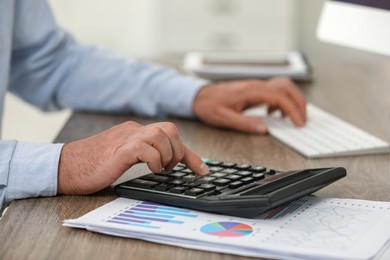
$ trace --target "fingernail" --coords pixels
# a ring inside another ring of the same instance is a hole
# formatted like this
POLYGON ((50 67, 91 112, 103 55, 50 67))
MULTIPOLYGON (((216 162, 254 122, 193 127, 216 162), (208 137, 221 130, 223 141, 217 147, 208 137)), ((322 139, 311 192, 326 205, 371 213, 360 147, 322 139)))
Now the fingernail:
POLYGON ((205 175, 209 173, 209 167, 204 163, 202 163, 200 167, 200 173, 201 175, 205 175))

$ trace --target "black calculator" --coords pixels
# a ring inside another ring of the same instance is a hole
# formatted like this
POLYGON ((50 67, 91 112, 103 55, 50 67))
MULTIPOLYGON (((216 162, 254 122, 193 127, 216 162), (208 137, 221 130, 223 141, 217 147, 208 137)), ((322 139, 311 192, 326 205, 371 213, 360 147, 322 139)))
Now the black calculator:
POLYGON ((215 160, 204 160, 211 170, 207 175, 201 176, 194 173, 183 164, 176 165, 172 171, 163 171, 157 174, 148 173, 135 179, 130 180, 115 186, 116 193, 120 196, 139 200, 143 200, 209 212, 240 217, 253 218, 271 209, 310 194, 347 175, 346 170, 341 167, 319 168, 288 171, 280 171, 260 166, 254 166, 247 164, 240 164, 215 160))

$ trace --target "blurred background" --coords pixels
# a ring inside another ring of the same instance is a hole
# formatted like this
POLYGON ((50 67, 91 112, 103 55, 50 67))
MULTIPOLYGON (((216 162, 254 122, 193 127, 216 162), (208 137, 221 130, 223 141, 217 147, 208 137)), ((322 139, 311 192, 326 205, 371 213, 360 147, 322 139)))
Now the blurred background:
MULTIPOLYGON (((302 50, 310 60, 353 62, 370 62, 386 58, 382 56, 319 42, 314 33, 324 0, 164 0, 62 0, 49 0, 60 26, 73 33, 80 42, 101 45, 119 54, 146 59, 154 59, 180 61, 186 51, 277 51, 302 50)), ((12 139, 49 142, 53 140, 72 112, 68 110, 57 112, 43 113, 9 94, 6 97, 5 114, 3 124, 3 139, 12 139)))

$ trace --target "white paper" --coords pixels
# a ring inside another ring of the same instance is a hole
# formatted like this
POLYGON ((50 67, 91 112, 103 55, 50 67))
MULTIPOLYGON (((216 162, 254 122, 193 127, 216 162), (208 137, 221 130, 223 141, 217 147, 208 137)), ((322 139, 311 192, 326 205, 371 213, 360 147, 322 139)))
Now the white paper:
POLYGON ((65 220, 64 226, 83 228, 93 231, 111 235, 145 240, 153 242, 189 248, 248 256, 287 259, 370 259, 377 254, 390 238, 390 203, 359 200, 322 198, 308 196, 266 213, 255 219, 240 218, 207 213, 123 198, 119 198, 77 219, 65 220))

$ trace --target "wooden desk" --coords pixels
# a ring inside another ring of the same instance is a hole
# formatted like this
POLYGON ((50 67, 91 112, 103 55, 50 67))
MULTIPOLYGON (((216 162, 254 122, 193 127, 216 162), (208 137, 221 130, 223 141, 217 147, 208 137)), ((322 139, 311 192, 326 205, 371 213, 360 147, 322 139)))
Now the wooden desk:
MULTIPOLYGON (((125 258, 138 259, 250 259, 244 257, 186 249, 146 242, 138 240, 113 237, 65 227, 61 226, 63 219, 76 218, 116 198, 111 189, 109 188, 94 195, 88 196, 63 196, 22 200, 13 202, 0 223, 0 259, 121 259, 125 258)), ((254 164, 263 164, 268 167, 282 169, 306 168, 328 166, 343 166, 348 170, 348 176, 316 193, 318 196, 390 201, 390 154, 326 159, 306 159, 272 138, 268 136, 249 135, 208 127, 197 122, 179 119, 169 119, 177 124, 184 140, 191 148, 204 157, 254 164)), ((346 64, 318 63, 315 67, 315 82, 301 86, 309 101, 385 140, 390 141, 390 64, 346 64)), ((65 142, 89 136, 126 120, 135 120, 146 125, 156 120, 125 116, 84 113, 74 113, 57 138, 55 142, 65 142)), ((136 166, 129 171, 118 181, 122 181, 132 175, 142 173, 144 166, 136 166)))

